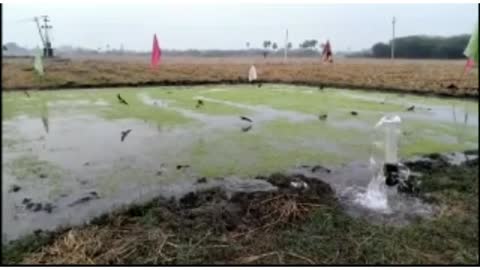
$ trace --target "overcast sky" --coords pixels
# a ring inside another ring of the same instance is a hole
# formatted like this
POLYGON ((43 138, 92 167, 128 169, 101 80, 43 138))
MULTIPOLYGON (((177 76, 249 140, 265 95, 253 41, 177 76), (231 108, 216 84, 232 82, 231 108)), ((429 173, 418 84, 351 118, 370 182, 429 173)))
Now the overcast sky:
POLYGON ((122 43, 125 49, 150 50, 153 34, 157 33, 159 39, 160 47, 168 49, 237 49, 244 48, 249 41, 252 47, 261 47, 263 40, 273 40, 283 47, 285 36, 285 29, 289 29, 289 39, 296 48, 304 39, 330 40, 334 50, 356 50, 368 48, 378 41, 388 41, 392 34, 392 15, 397 17, 396 36, 422 34, 447 36, 466 33, 470 34, 477 20, 478 8, 476 4, 303 4, 296 5, 250 4, 224 4, 170 5, 138 3, 133 1, 129 3, 107 4, 78 3, 71 4, 49 3, 12 3, 3 5, 3 42, 14 42, 30 48, 41 44, 35 24, 26 20, 35 16, 48 14, 53 25, 52 36, 53 46, 68 45, 104 49, 108 43, 111 48, 119 48, 122 43))

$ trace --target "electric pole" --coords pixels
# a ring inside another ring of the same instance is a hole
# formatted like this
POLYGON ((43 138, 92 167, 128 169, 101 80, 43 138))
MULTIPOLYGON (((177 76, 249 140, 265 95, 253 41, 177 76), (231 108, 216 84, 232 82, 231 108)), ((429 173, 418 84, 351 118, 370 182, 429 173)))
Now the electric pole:
POLYGON ((392 33, 391 50, 391 58, 393 61, 394 57, 394 50, 395 34, 395 25, 396 21, 395 17, 393 17, 392 22, 392 33))
POLYGON ((40 25, 39 17, 35 17, 34 19, 37 25, 41 40, 42 40, 43 46, 43 56, 47 58, 49 58, 53 57, 53 50, 48 32, 49 29, 52 29, 52 26, 48 24, 50 21, 47 14, 43 16, 39 16, 41 17, 43 21, 43 25, 40 25), (42 30, 43 28, 43 32, 42 34, 42 30))
POLYGON ((285 45, 284 50, 284 61, 285 63, 287 62, 288 52, 287 54, 288 48, 288 28, 286 31, 285 45))

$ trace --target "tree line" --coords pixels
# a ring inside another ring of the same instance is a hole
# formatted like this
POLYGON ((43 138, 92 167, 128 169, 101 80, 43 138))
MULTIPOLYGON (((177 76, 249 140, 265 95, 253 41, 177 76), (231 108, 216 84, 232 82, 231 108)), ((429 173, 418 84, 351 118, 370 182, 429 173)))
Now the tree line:
MULTIPOLYGON (((395 39, 395 58, 420 58, 443 59, 456 59, 465 58, 463 52, 471 35, 465 34, 448 37, 438 37, 421 35, 417 36, 408 36, 395 39)), ((246 49, 228 50, 194 50, 162 50, 162 55, 175 56, 221 57, 234 56, 261 56, 265 57, 270 56, 283 56, 283 46, 281 47, 275 42, 266 39, 259 47, 251 48, 250 42, 246 42, 246 49)), ((287 43, 288 55, 292 57, 311 57, 320 56, 321 48, 321 43, 313 39, 307 39, 300 43, 297 48, 293 48, 292 42, 287 43)), ((74 48, 70 46, 64 46, 55 49, 60 53, 78 55, 89 54, 126 54, 147 55, 151 52, 139 52, 109 48, 109 50, 100 50, 81 48, 74 48)), ((369 49, 361 51, 346 54, 347 57, 362 57, 389 58, 391 55, 391 43, 378 42, 369 49)), ((33 50, 23 48, 12 42, 3 45, 3 55, 33 55, 33 50)), ((334 54, 338 52, 334 49, 334 54)))
MULTIPOLYGON (((394 44, 394 54, 396 58, 415 58, 448 59, 466 58, 463 54, 464 50, 468 43, 470 36, 466 34, 464 35, 460 35, 448 37, 440 37, 420 35, 418 36, 409 36, 395 39, 394 44)), ((362 52, 355 56, 363 56, 379 58, 387 58, 391 57, 391 42, 388 44, 380 42, 373 45, 370 51, 362 52)))

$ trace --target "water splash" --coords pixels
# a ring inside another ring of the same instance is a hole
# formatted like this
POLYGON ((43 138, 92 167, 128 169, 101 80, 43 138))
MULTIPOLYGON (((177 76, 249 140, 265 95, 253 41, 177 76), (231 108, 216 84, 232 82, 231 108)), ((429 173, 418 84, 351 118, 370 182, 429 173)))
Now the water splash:
MULTIPOLYGON (((393 186, 398 183, 405 183, 409 176, 410 172, 408 168, 402 164, 398 162, 398 140, 400 132, 400 128, 401 118, 396 115, 382 117, 374 127, 374 134, 378 135, 378 131, 383 130, 384 134, 383 142, 374 137, 372 145, 369 166, 373 176, 365 191, 357 194, 354 202, 364 207, 387 214, 393 212, 389 202, 389 191, 387 185, 393 186), (384 152, 383 161, 380 157, 379 152, 384 152), (376 161, 375 156, 377 156, 378 162, 376 161)), ((397 192, 395 190, 390 192, 397 192)))

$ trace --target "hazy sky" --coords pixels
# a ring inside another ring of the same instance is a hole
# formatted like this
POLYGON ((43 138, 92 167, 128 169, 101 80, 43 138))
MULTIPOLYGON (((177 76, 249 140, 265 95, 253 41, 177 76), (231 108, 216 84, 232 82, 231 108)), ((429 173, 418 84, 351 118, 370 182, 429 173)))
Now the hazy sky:
POLYGON ((3 43, 13 41, 22 46, 33 47, 41 44, 35 24, 25 20, 34 16, 49 14, 53 27, 53 46, 69 45, 104 49, 108 43, 113 48, 119 48, 122 43, 125 49, 150 50, 153 33, 157 33, 161 47, 171 49, 207 48, 226 49, 245 48, 247 40, 254 47, 261 47, 263 40, 273 40, 283 47, 285 36, 285 29, 289 29, 289 39, 296 48, 304 39, 330 40, 334 50, 356 50, 366 48, 379 41, 387 41, 391 38, 392 16, 397 16, 396 37, 417 34, 440 35, 470 34, 477 20, 478 8, 476 4, 303 4, 296 5, 250 4, 224 4, 170 5, 140 3, 94 4, 90 2, 69 4, 49 3, 3 4, 3 43))

